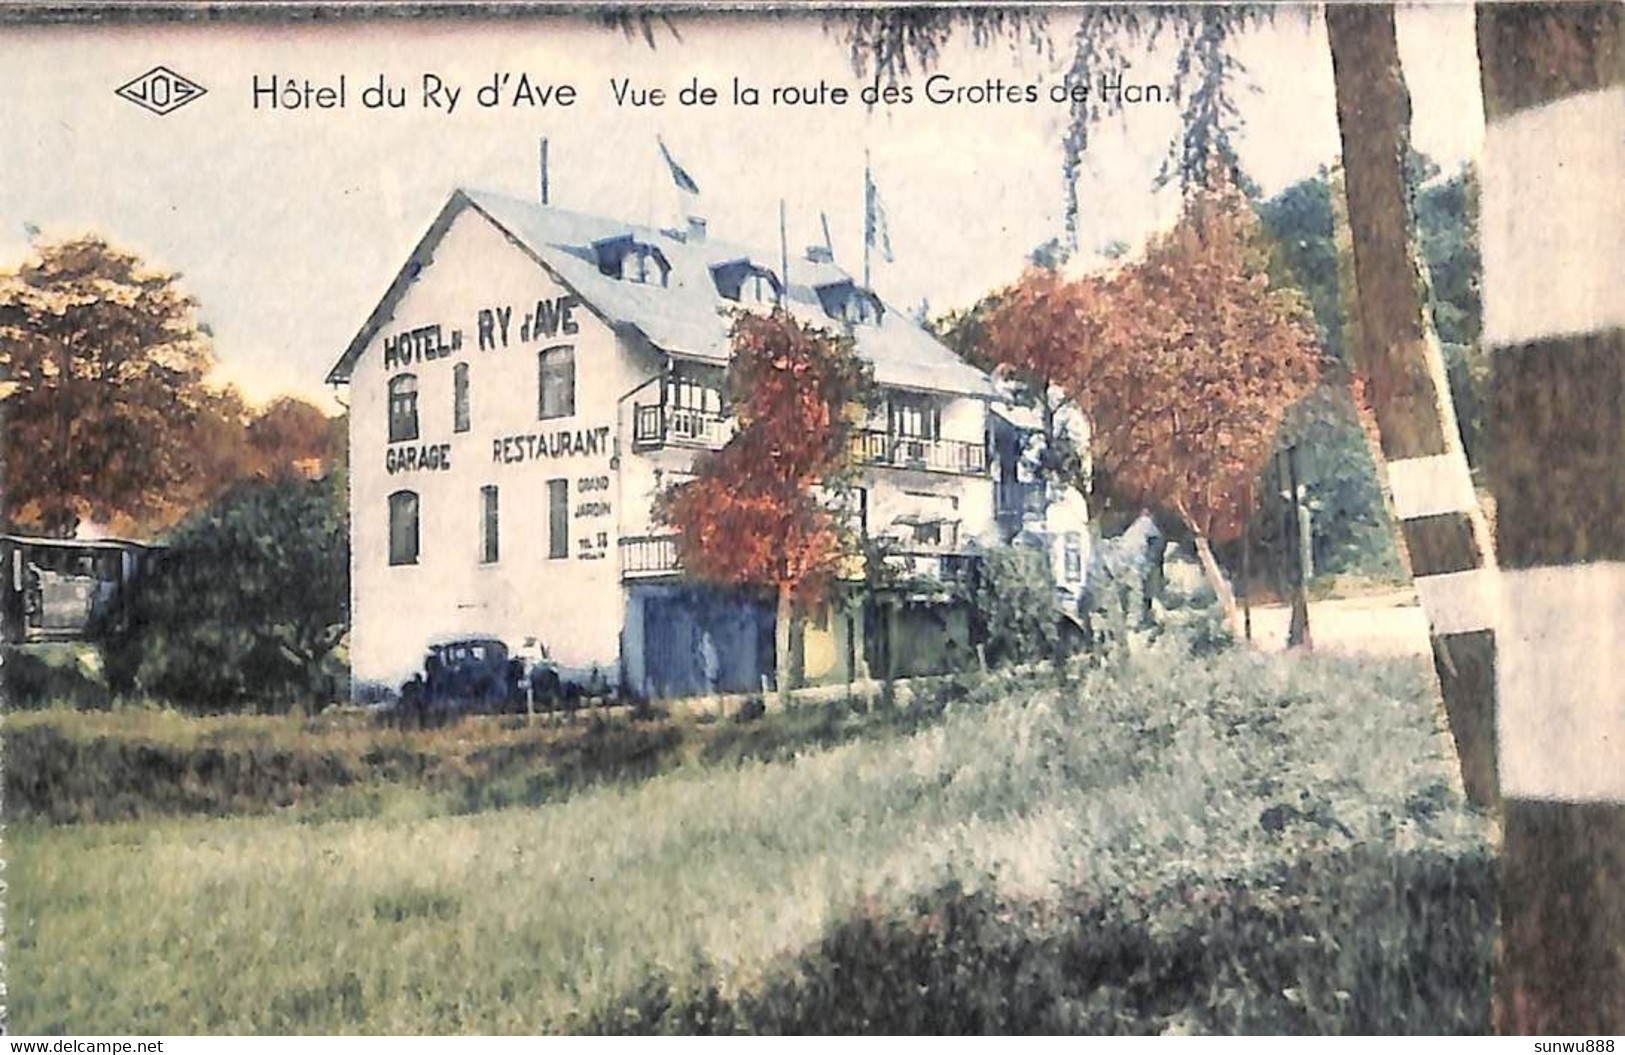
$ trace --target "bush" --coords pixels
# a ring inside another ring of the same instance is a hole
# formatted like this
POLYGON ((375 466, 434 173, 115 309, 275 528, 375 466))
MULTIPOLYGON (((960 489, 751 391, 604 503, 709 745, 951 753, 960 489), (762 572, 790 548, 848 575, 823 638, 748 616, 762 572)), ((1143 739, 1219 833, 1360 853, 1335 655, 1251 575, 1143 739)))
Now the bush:
POLYGON ((47 652, 7 648, 0 652, 0 680, 7 706, 19 709, 39 709, 59 702, 86 709, 103 709, 111 704, 111 694, 106 684, 86 669, 85 657, 73 648, 53 649, 47 652))
POLYGON ((985 645, 988 662, 994 664, 1029 662, 1050 657, 1056 648, 1059 634, 1053 575, 1045 553, 1030 548, 1000 547, 989 550, 983 558, 980 573, 970 593, 978 635, 985 645))
POLYGON ((1222 611, 1215 605, 1210 604, 1205 607, 1193 607, 1170 613, 1166 621, 1168 627, 1185 646, 1192 657, 1205 658, 1234 646, 1235 642, 1234 634, 1222 611))
POLYGON ((1146 898, 1124 891, 1064 895, 1057 904, 1015 900, 950 883, 893 914, 862 907, 832 925, 816 945, 781 964, 754 988, 724 998, 715 972, 701 967, 680 984, 660 970, 580 1024, 584 1032, 924 1034, 1220 1034, 1483 1034, 1488 1028, 1494 868, 1488 856, 1362 849, 1323 857, 1306 856, 1257 876, 1218 884, 1173 879, 1146 898))
POLYGON ((224 815, 287 806, 356 782, 357 769, 335 753, 253 744, 228 745, 171 743, 101 736, 80 738, 44 724, 6 732, 5 805, 8 820, 38 819, 56 823, 119 821, 169 813, 224 815))
POLYGON ((323 480, 283 479, 242 484, 175 530, 163 555, 101 624, 104 662, 111 688, 122 693, 141 691, 198 712, 243 709, 284 711, 295 704, 319 706, 339 696, 346 675, 335 654, 346 628, 348 596, 348 535, 343 489, 336 477, 323 480))

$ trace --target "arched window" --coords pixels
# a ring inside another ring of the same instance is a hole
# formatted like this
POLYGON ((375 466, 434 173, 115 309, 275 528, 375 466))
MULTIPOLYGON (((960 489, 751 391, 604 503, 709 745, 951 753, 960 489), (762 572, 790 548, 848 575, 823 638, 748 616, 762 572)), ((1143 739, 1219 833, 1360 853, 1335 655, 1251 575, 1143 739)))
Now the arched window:
POLYGON ((392 493, 389 497, 389 564, 394 565, 404 565, 417 564, 419 555, 419 497, 416 492, 402 490, 392 493))
POLYGON ((388 384, 389 442, 415 440, 419 437, 418 414, 418 386, 416 375, 403 373, 391 378, 388 384))

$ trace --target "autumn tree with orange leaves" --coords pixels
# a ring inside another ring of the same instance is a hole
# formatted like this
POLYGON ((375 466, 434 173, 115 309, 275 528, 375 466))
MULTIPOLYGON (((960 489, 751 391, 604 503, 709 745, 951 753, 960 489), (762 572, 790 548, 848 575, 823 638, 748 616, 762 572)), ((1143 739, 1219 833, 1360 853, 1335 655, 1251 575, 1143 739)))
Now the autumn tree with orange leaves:
POLYGON ((1069 281, 1052 269, 1032 268, 1014 285, 989 298, 957 326, 948 342, 1003 382, 1015 402, 1038 411, 1042 435, 1042 448, 1037 454, 1039 478, 1058 487, 1073 485, 1087 491, 1090 459, 1088 429, 1078 427, 1076 411, 1087 414, 1090 394, 1103 388, 1105 373, 1125 367, 1110 355, 1109 330, 1123 325, 1113 309, 1111 276, 1091 276, 1069 281))
POLYGON ((731 330, 732 361, 727 375, 737 431, 722 449, 697 457, 694 478, 665 489, 656 502, 656 516, 676 530, 679 557, 686 571, 699 579, 725 585, 765 588, 776 595, 775 654, 778 692, 782 700, 790 686, 790 625, 795 603, 815 598, 828 586, 852 548, 839 511, 839 497, 852 470, 850 439, 871 384, 869 367, 858 358, 851 337, 805 327, 781 309, 768 314, 739 314, 731 330))
MULTIPOLYGON (((1246 521, 1249 487, 1272 452, 1287 409, 1312 388, 1318 375, 1320 354, 1307 307, 1298 291, 1269 284, 1267 249, 1254 210, 1231 188, 1193 193, 1176 228, 1150 242, 1142 258, 1113 270, 1070 280, 1052 271, 1030 269, 1017 284, 990 297, 973 332, 974 357, 1007 377, 1018 379, 1044 417, 1047 446, 1054 447, 1054 422, 1068 404, 1088 418, 1088 458, 1096 483, 1108 478, 1114 500, 1170 511, 1190 530, 1202 567, 1229 619, 1235 621, 1235 599, 1211 549, 1237 536, 1246 521)), ((1064 443, 1045 468, 1064 477, 1064 443)))
POLYGON ((196 302, 178 286, 179 276, 149 267, 138 257, 92 236, 36 245, 33 258, 14 269, 0 270, 0 376, 4 382, 4 444, 9 461, 3 513, 9 522, 48 535, 71 538, 82 520, 161 518, 170 508, 169 496, 195 476, 194 425, 207 414, 208 391, 202 378, 214 362, 208 334, 196 316, 196 302))
POLYGON ((1094 455, 1119 495, 1175 513, 1192 534, 1198 557, 1229 621, 1236 622, 1235 599, 1211 549, 1240 535, 1248 514, 1249 489, 1274 449, 1287 409, 1312 389, 1319 375, 1321 353, 1304 297, 1295 289, 1270 285, 1267 248, 1255 213, 1239 192, 1223 186, 1189 197, 1178 225, 1149 244, 1143 258, 1123 271, 1111 284, 1110 310, 1121 324, 1104 329, 1095 355, 1119 364, 1119 368, 1096 371, 1095 389, 1080 395, 1094 424, 1094 455))
POLYGON ((0 517, 9 528, 71 538, 86 520, 114 533, 147 535, 166 529, 245 478, 325 474, 344 460, 343 431, 316 406, 286 396, 256 414, 234 388, 210 385, 207 376, 215 363, 211 334, 198 317, 198 304, 180 285, 180 276, 151 266, 137 255, 92 235, 64 241, 37 241, 30 258, 15 268, 0 268, 0 442, 6 457, 0 517))

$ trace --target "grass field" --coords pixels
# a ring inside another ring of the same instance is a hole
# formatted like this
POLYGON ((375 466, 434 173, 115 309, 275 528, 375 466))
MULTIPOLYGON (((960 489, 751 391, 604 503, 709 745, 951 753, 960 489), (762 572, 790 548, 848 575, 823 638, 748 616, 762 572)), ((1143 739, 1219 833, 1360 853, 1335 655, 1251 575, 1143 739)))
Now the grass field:
MULTIPOLYGON (((1322 1030, 1476 1031, 1485 1028, 1490 931, 1488 827, 1462 807, 1423 664, 1228 654, 1197 663, 1170 644, 1063 683, 998 678, 942 694, 930 720, 816 716, 774 733, 728 724, 729 736, 762 736, 755 750, 666 721, 683 750, 607 782, 579 780, 538 804, 496 809, 502 798, 451 810, 431 785, 368 776, 365 815, 302 807, 256 816, 51 825, 42 815, 8 829, 10 1025, 19 1033, 362 1032, 835 1029, 1322 1030)), ((152 736, 180 743, 196 731, 183 720, 150 717, 152 736)))

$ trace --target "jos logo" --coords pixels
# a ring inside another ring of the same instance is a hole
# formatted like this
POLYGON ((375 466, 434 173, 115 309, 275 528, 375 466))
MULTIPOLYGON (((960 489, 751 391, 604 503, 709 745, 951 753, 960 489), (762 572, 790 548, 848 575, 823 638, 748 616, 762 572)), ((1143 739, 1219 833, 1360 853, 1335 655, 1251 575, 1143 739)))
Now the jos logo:
POLYGON ((116 94, 158 115, 166 115, 206 93, 206 89, 169 69, 160 65, 117 89, 116 94))

